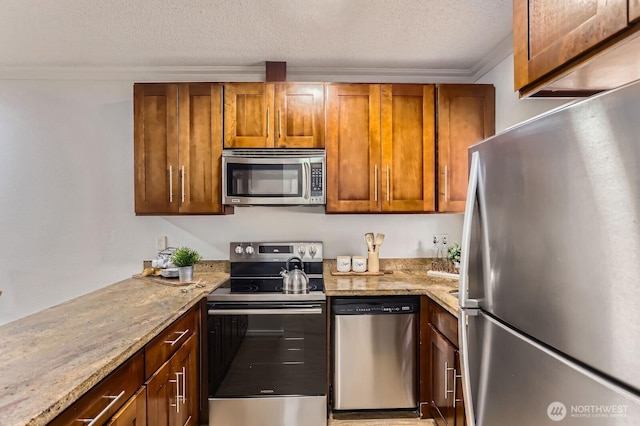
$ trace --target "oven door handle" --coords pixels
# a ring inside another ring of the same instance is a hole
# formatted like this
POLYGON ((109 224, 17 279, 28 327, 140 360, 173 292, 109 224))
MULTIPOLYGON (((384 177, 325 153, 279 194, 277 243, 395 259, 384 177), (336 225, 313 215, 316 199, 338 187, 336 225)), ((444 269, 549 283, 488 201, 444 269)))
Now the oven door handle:
POLYGON ((316 308, 287 308, 277 309, 279 308, 271 309, 250 309, 252 308, 244 309, 214 309, 208 310, 208 315, 270 315, 315 314, 322 314, 322 308, 318 307, 316 308))

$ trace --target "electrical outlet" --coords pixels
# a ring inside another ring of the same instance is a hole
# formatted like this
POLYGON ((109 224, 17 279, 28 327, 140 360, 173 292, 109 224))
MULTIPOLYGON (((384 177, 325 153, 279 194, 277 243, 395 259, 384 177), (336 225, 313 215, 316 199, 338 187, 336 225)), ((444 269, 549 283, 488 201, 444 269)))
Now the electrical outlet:
POLYGON ((448 241, 448 234, 433 234, 433 243, 434 257, 439 258, 446 257, 447 253, 448 245, 447 247, 448 241))
POLYGON ((433 245, 439 248, 443 248, 447 246, 448 242, 448 234, 433 234, 433 245))
POLYGON ((165 236, 157 236, 156 239, 156 250, 161 251, 167 248, 167 237, 165 236))

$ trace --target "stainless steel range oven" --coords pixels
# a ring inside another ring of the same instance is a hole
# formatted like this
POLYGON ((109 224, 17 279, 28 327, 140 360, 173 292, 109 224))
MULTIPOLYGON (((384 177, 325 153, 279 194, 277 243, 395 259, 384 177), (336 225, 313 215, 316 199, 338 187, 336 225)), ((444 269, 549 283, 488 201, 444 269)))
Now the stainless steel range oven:
POLYGON ((327 426, 327 321, 326 300, 322 275, 322 242, 256 243, 243 242, 230 244, 230 259, 231 271, 229 283, 211 293, 208 298, 209 425, 259 426, 290 425, 327 426), (288 259, 294 256, 301 258, 309 281, 308 294, 283 294, 283 278, 279 274, 288 259))

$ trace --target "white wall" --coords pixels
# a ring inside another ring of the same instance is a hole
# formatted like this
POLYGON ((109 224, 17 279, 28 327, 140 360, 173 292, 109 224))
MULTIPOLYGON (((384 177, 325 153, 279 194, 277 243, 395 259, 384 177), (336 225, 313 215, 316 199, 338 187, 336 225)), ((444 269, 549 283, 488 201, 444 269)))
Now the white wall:
POLYGON ((135 217, 133 203, 133 157, 132 82, 4 80, 0 82, 0 263, 2 274, 0 278, 0 324, 5 323, 128 277, 141 271, 142 260, 155 257, 155 235, 167 235, 170 246, 188 245, 200 251, 206 259, 228 259, 229 241, 305 239, 324 240, 327 258, 342 254, 365 254, 363 235, 366 231, 386 233, 386 239, 381 251, 381 257, 430 257, 432 233, 448 233, 450 241, 460 241, 462 215, 325 215, 321 208, 238 208, 232 216, 164 217, 135 217))
POLYGON ((524 99, 519 99, 518 93, 514 91, 514 65, 513 54, 511 54, 492 69, 475 82, 480 83, 494 84, 496 91, 496 133, 535 116, 567 103, 568 99, 544 99, 540 98, 524 99))

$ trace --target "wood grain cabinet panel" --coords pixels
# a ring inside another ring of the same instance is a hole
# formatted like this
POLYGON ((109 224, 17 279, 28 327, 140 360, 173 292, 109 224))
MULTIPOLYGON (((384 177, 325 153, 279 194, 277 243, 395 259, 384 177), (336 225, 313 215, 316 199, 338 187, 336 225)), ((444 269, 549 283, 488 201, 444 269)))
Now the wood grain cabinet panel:
POLYGON ((426 296, 422 296, 420 303, 420 349, 419 409, 421 418, 433 418, 438 426, 465 426, 464 403, 460 364, 460 355, 456 343, 451 341, 448 336, 454 337, 457 343, 457 333, 451 329, 457 328, 457 319, 433 301, 426 296))
POLYGON ((462 85, 438 85, 438 118, 437 122, 438 136, 438 212, 463 212, 465 207, 468 178, 468 147, 494 134, 495 130, 495 88, 491 85, 474 84, 462 85))
POLYGON ((147 425, 146 414, 146 389, 143 385, 138 391, 112 418, 107 424, 107 426, 142 426, 147 425))
POLYGON ((392 212, 426 212, 435 211, 435 89, 433 85, 387 84, 381 86, 382 130, 381 157, 381 178, 382 210, 392 212))
POLYGON ((629 0, 629 7, 628 11, 629 15, 628 19, 630 23, 638 21, 639 18, 640 20, 640 0, 629 0))
POLYGON ((160 426, 189 426, 198 424, 198 403, 199 399, 198 390, 198 362, 197 358, 198 348, 198 334, 190 336, 187 340, 173 356, 157 370, 147 382, 147 419, 149 425, 160 426))
POLYGON ((324 84, 275 84, 275 126, 276 138, 275 147, 280 148, 324 148, 325 144, 324 132, 325 122, 324 84))
POLYGON ((277 84, 269 83, 224 83, 224 125, 225 131, 224 148, 324 148, 324 84, 288 83, 277 84))
POLYGON ((330 84, 327 91, 327 212, 426 212, 435 210, 434 158, 435 154, 435 91, 433 85, 391 84, 330 84))
POLYGON ((212 83, 149 84, 134 84, 134 126, 135 208, 136 214, 215 214, 231 212, 231 209, 221 204, 222 104, 222 89, 220 84, 212 83))
POLYGON ((327 213, 346 212, 365 212, 380 211, 381 190, 380 185, 381 172, 380 157, 380 85, 358 84, 330 84, 327 88, 327 124, 326 145, 327 167, 327 200, 326 209, 327 213))
POLYGON ((135 84, 134 89, 134 120, 135 210, 137 214, 154 213, 176 213, 178 209, 178 203, 174 196, 178 183, 178 97, 177 84, 135 84))
POLYGON ((179 155, 180 189, 179 212, 184 213, 204 213, 223 212, 223 207, 221 203, 221 188, 222 176, 221 165, 222 143, 222 86, 218 84, 200 83, 184 83, 179 85, 179 155))
POLYGON ((567 1, 545 0, 514 0, 514 74, 515 90, 520 90, 561 67, 625 29, 632 18, 627 16, 627 8, 634 9, 628 0, 573 0, 567 1))
POLYGON ((75 402, 49 424, 53 426, 64 425, 77 425, 96 419, 96 424, 104 424, 123 406, 128 399, 134 396, 143 383, 144 365, 144 352, 139 351, 75 402))

